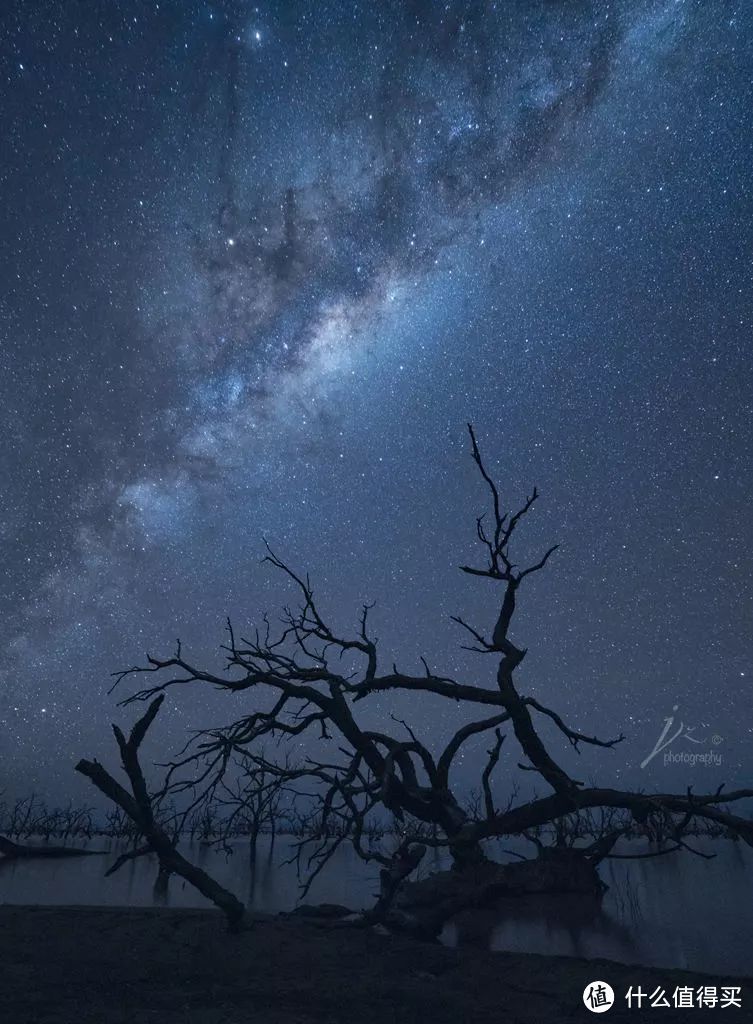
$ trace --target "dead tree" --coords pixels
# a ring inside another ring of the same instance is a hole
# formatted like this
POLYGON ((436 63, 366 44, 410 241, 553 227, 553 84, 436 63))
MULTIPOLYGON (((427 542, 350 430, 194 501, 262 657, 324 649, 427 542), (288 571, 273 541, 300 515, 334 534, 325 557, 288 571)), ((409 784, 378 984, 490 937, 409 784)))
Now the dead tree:
POLYGON ((255 865, 259 836, 266 828, 270 835, 270 853, 274 846, 276 835, 276 821, 281 809, 282 802, 288 791, 286 775, 291 766, 289 760, 285 762, 282 771, 270 772, 263 767, 265 757, 263 749, 259 754, 260 767, 245 757, 237 766, 237 772, 232 779, 223 781, 221 794, 217 798, 217 803, 226 811, 222 828, 222 842, 234 835, 248 835, 250 863, 255 865))
POLYGON ((222 887, 205 872, 191 863, 179 853, 176 847, 176 837, 171 837, 156 819, 153 805, 138 758, 139 748, 164 699, 161 695, 151 702, 145 714, 135 723, 127 740, 117 725, 112 726, 118 744, 123 769, 128 777, 131 789, 130 793, 97 761, 80 760, 75 769, 90 779, 98 789, 124 811, 134 823, 145 840, 145 846, 120 856, 108 874, 118 869, 126 861, 150 852, 157 853, 161 875, 174 873, 180 875, 225 913, 230 929, 239 929, 244 916, 244 906, 236 897, 222 887))
POLYGON ((117 839, 134 839, 136 832, 136 827, 134 823, 122 809, 118 805, 114 805, 107 810, 105 817, 105 824, 101 833, 110 838, 117 839))
POLYGON ((187 828, 192 842, 198 834, 199 841, 208 845, 223 829, 218 817, 218 808, 212 801, 206 801, 199 807, 195 808, 188 820, 187 828))
POLYGON ((3 805, 0 823, 0 861, 20 859, 41 858, 53 859, 105 854, 106 851, 80 849, 49 844, 49 838, 57 835, 67 840, 70 835, 82 834, 91 839, 91 814, 88 808, 74 811, 71 805, 65 810, 49 810, 44 803, 33 794, 29 797, 17 799, 12 809, 8 809, 3 805), (22 837, 28 839, 36 835, 45 840, 44 845, 26 845, 12 840, 7 836, 15 836, 16 840, 22 837))
MULTIPOLYGON (((512 638, 511 629, 519 595, 557 550, 556 544, 523 569, 512 560, 511 543, 539 495, 536 488, 518 511, 506 514, 498 488, 483 462, 473 429, 469 426, 471 454, 490 499, 491 514, 476 519, 476 536, 485 558, 481 564, 460 566, 462 572, 496 588, 497 595, 489 629, 477 627, 456 616, 454 621, 470 639, 467 647, 495 664, 494 685, 465 682, 437 672, 422 658, 423 673, 410 675, 393 664, 385 669, 369 627, 369 604, 362 607, 356 631, 344 636, 329 623, 315 598, 310 579, 295 572, 268 547, 265 561, 295 584, 301 600, 297 608, 286 607, 276 631, 267 618, 248 638, 238 637, 228 621, 225 673, 198 667, 184 657, 180 641, 172 658, 148 657, 147 664, 116 673, 116 685, 135 676, 149 682, 122 702, 147 701, 169 689, 195 683, 243 696, 251 692, 256 708, 267 694, 267 708, 243 714, 227 727, 199 732, 167 769, 166 791, 199 786, 199 800, 216 792, 233 758, 282 777, 288 784, 310 782, 320 802, 322 826, 308 864, 316 875, 346 837, 364 859, 385 859, 361 844, 370 816, 381 807, 395 816, 406 832, 398 848, 405 863, 405 840, 426 843, 426 831, 449 848, 457 871, 485 871, 484 841, 493 837, 520 835, 590 809, 622 809, 638 822, 660 812, 672 819, 678 840, 694 821, 712 822, 753 845, 753 823, 728 811, 728 805, 753 796, 753 789, 705 794, 652 794, 585 785, 570 775, 539 734, 539 722, 552 723, 576 752, 583 744, 610 749, 624 738, 604 739, 572 729, 558 712, 519 691, 514 676, 528 651, 512 638), (432 751, 406 723, 398 723, 400 732, 376 730, 359 722, 360 703, 392 691, 443 698, 486 715, 470 717, 441 750, 432 751), (520 749, 520 769, 537 775, 548 793, 500 809, 493 798, 492 775, 500 762, 505 726, 511 731, 520 749), (495 737, 480 776, 483 812, 469 815, 452 789, 451 772, 456 757, 468 740, 489 733, 495 737), (259 742, 271 737, 281 740, 316 731, 326 753, 294 769, 276 766, 255 754, 259 742)), ((609 845, 606 841, 586 858, 595 863, 609 845)), ((389 860, 381 866, 395 876, 401 870, 389 860)), ((578 851, 569 850, 559 859, 570 864, 578 851)), ((546 874, 557 857, 547 852, 546 874)))
POLYGON ((33 835, 44 835, 46 822, 49 818, 49 812, 44 802, 33 793, 29 796, 24 798, 18 798, 8 813, 7 822, 2 830, 17 839, 29 838, 33 835))

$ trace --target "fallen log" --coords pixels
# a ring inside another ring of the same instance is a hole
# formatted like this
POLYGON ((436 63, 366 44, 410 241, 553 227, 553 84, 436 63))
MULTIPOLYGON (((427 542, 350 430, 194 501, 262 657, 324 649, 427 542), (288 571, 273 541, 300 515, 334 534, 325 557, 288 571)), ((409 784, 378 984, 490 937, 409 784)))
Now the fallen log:
POLYGON ((109 851, 101 850, 88 850, 62 846, 20 845, 0 835, 0 856, 7 859, 34 858, 63 858, 96 855, 104 855, 109 851))
POLYGON ((393 871, 382 871, 383 890, 374 909, 351 913, 344 907, 326 905, 301 907, 294 913, 311 919, 320 926, 361 928, 368 927, 406 934, 418 939, 436 941, 446 922, 465 912, 492 909, 502 899, 551 894, 576 894, 585 899, 600 901, 606 888, 596 869, 604 850, 615 842, 611 836, 609 842, 597 843, 585 849, 544 847, 535 858, 506 864, 486 860, 468 868, 436 872, 419 881, 404 882, 405 873, 415 867, 425 851, 423 847, 409 856, 398 857, 393 871))
POLYGON ((515 863, 501 864, 490 861, 462 871, 451 870, 436 873, 420 881, 406 883, 398 893, 394 905, 385 917, 386 926, 393 930, 407 932, 419 938, 436 938, 446 922, 463 911, 493 906, 496 899, 547 893, 574 894, 600 899, 606 887, 596 871, 596 861, 580 850, 548 848, 541 851, 536 858, 515 863))

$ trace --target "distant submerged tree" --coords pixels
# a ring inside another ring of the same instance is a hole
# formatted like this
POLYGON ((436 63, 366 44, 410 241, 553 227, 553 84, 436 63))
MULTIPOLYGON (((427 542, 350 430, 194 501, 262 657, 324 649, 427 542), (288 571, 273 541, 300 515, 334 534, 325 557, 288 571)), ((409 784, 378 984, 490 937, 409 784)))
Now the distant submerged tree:
POLYGON ((571 746, 613 747, 624 738, 602 739, 571 728, 557 711, 520 692, 514 675, 528 653, 510 634, 520 590, 548 563, 558 546, 551 546, 535 563, 521 569, 512 561, 511 542, 539 496, 536 489, 515 513, 505 513, 498 487, 484 464, 473 428, 469 425, 471 454, 489 496, 491 515, 476 518, 476 536, 484 557, 480 564, 460 566, 463 573, 493 583, 498 589, 489 629, 453 618, 472 640, 467 648, 496 661, 496 685, 466 683, 437 672, 422 658, 423 674, 410 675, 392 665, 384 670, 369 624, 370 605, 363 605, 355 632, 344 635, 329 623, 316 599, 309 578, 294 571, 267 546, 266 561, 292 581, 301 597, 298 608, 285 607, 277 632, 266 618, 247 640, 237 636, 228 622, 225 675, 197 667, 184 657, 180 644, 172 658, 148 657, 148 664, 116 673, 116 683, 144 673, 154 681, 121 702, 151 701, 146 717, 151 722, 166 690, 194 683, 232 692, 241 701, 248 692, 269 694, 267 708, 242 714, 229 726, 199 732, 168 770, 164 792, 196 791, 195 803, 213 797, 235 763, 250 776, 277 780, 287 786, 307 786, 318 805, 316 845, 309 859, 310 879, 323 869, 338 847, 347 840, 364 861, 380 863, 381 890, 376 906, 362 915, 361 921, 379 921, 423 935, 435 935, 449 915, 505 892, 567 890, 600 892, 602 887, 595 867, 634 825, 659 817, 670 843, 662 852, 687 848, 686 838, 699 824, 715 826, 753 846, 753 822, 727 811, 727 805, 753 796, 753 789, 696 794, 646 793, 586 785, 571 776, 539 734, 541 720, 552 723, 571 746), (374 696, 392 691, 444 698, 468 709, 468 720, 440 750, 420 738, 410 723, 398 722, 399 729, 377 730, 361 721, 360 706, 374 696), (498 808, 491 784, 505 738, 504 727, 510 729, 524 758, 519 770, 537 774, 549 792, 498 808), (492 739, 486 760, 480 765, 477 809, 464 807, 450 777, 454 762, 467 741, 488 734, 492 739), (325 753, 300 765, 274 762, 260 745, 271 737, 284 740, 316 732, 325 753), (491 862, 483 843, 490 838, 521 835, 534 841, 536 856, 510 864, 491 862), (428 845, 448 848, 455 869, 411 886, 404 882, 420 862, 428 845), (385 808, 402 824, 399 841, 391 851, 367 841, 369 818, 385 808), (603 826, 592 842, 568 842, 566 823, 599 811, 603 826))

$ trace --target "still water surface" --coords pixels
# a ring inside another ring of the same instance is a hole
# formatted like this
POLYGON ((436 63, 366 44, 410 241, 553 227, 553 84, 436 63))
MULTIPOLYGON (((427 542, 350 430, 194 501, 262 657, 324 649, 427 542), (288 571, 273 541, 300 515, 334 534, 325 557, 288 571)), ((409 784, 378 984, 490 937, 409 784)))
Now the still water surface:
MULTIPOLYGON (((508 900, 493 911, 480 912, 446 928, 442 941, 506 950, 587 957, 603 957, 629 963, 679 967, 716 974, 753 974, 753 851, 740 843, 720 841, 695 844, 716 857, 709 861, 687 854, 632 861, 616 860, 604 862, 600 872, 609 889, 600 905, 591 905, 579 897, 548 897, 508 900)), ((54 905, 92 905, 202 907, 209 904, 191 887, 173 876, 166 897, 154 893, 156 862, 150 857, 130 862, 108 879, 103 874, 124 846, 103 838, 91 842, 88 848, 108 851, 102 856, 58 860, 0 861, 0 903, 54 905)), ((281 836, 271 852, 267 837, 260 837, 255 871, 250 869, 247 843, 234 842, 232 856, 201 844, 185 844, 184 853, 252 907, 268 913, 294 909, 300 897, 295 867, 283 864, 292 854, 294 840, 281 836)), ((355 909, 370 905, 377 888, 377 868, 364 865, 349 848, 342 847, 314 884, 305 902, 338 902, 355 909)), ((422 874, 443 866, 441 857, 431 852, 422 874)), ((637 853, 644 849, 632 842, 628 852, 637 853)))

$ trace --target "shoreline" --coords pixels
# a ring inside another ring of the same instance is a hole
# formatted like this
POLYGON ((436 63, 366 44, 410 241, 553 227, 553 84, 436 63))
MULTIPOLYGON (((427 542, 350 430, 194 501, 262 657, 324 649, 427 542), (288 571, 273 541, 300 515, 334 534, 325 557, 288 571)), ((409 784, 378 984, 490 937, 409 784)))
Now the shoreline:
MULTIPOLYGON (((614 961, 449 948, 373 931, 333 927, 325 921, 294 916, 252 915, 249 928, 236 936, 228 933, 217 910, 142 907, 20 906, 0 904, 0 966, 3 1019, 13 1024, 151 1024, 351 1024, 359 1016, 367 1024, 489 1024, 493 1021, 533 1024, 592 1019, 582 1002, 583 990, 591 980, 607 981, 616 993, 609 1020, 635 1020, 654 1012, 645 1005, 642 1012, 628 1007, 624 996, 631 985, 650 993, 663 986, 670 1001, 676 986, 735 986, 741 989, 742 1009, 697 1007, 702 1019, 724 1013, 724 1019, 753 1020, 753 979, 620 964, 614 961)), ((666 1021, 685 1021, 689 1010, 672 1007, 656 1010, 666 1021)))

